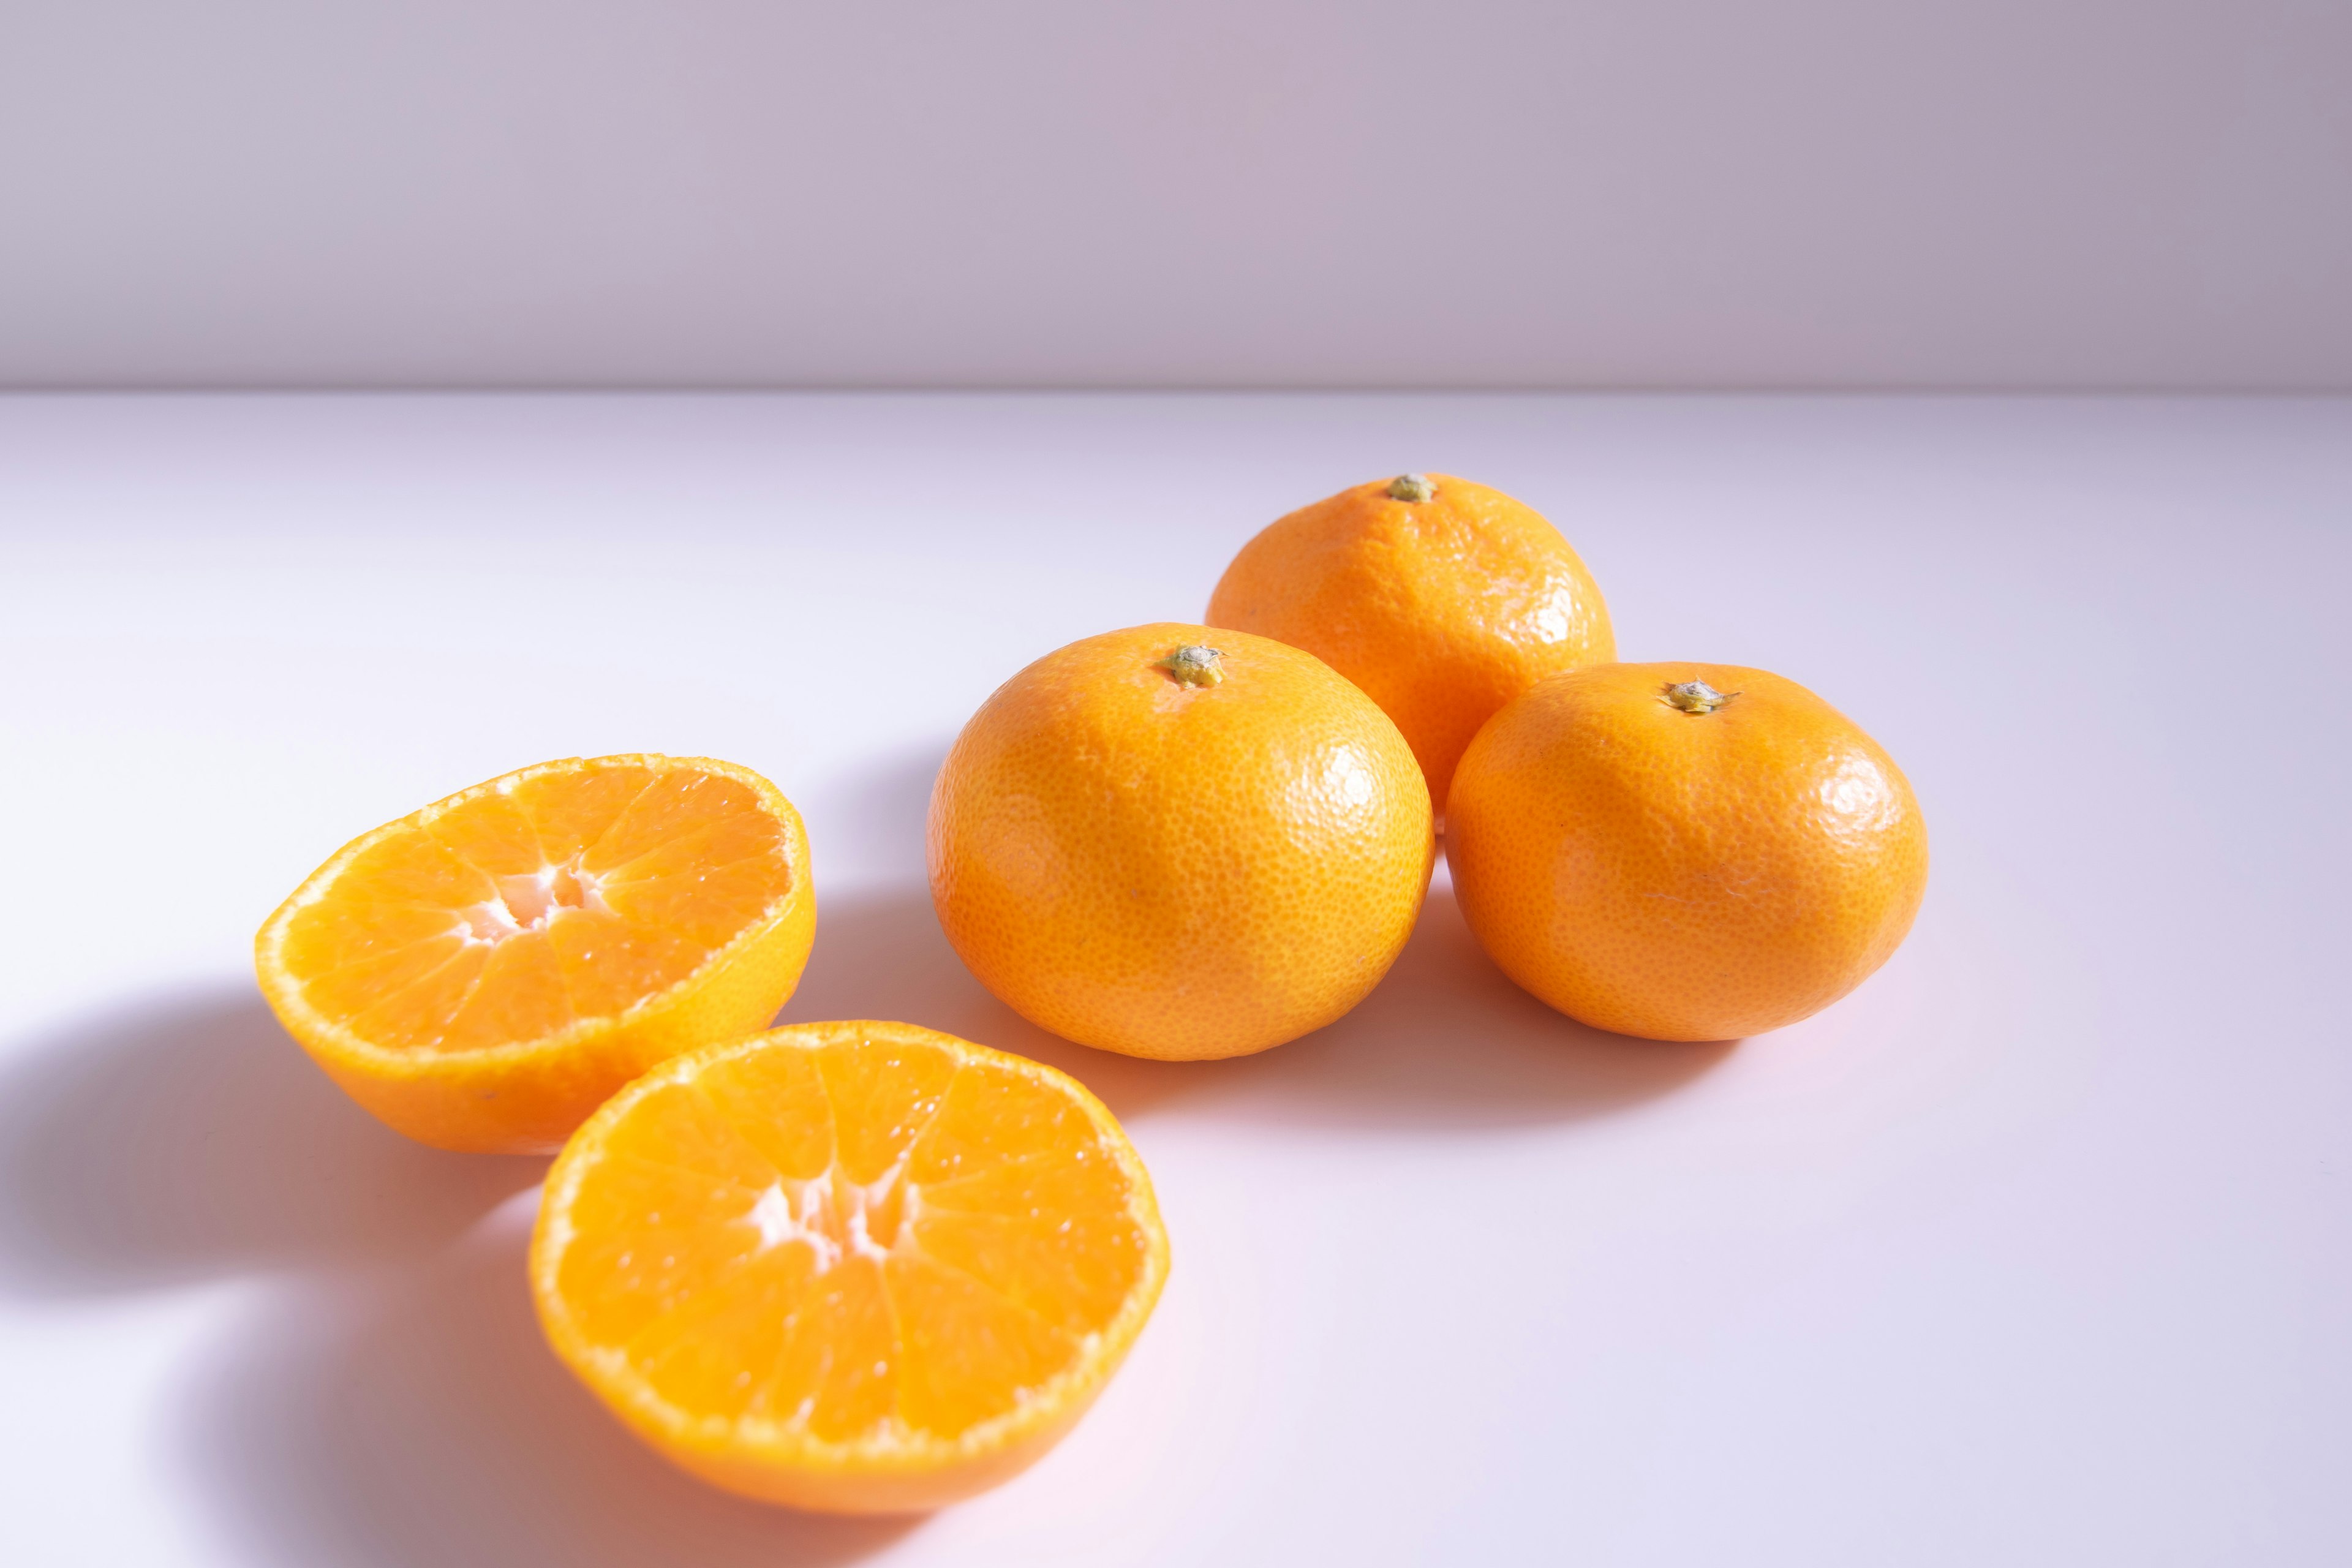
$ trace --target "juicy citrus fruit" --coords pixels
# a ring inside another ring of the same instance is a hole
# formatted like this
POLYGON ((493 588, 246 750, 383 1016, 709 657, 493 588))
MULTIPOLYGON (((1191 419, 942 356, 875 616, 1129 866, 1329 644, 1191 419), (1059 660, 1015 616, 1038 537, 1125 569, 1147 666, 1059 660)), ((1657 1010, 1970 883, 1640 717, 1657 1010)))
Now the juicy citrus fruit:
POLYGON ((558 1353, 633 1429, 680 1466, 719 1485, 771 1501, 836 1512, 932 1509, 1003 1480, 1039 1457, 1072 1426, 1118 1367, 1154 1305, 1169 1264, 1166 1240, 1145 1169, 1110 1113, 1080 1085, 1043 1065, 903 1023, 802 1024, 686 1054, 625 1088, 579 1130, 548 1175, 530 1271, 543 1328, 558 1353))
POLYGON ((1610 619, 1600 592, 1578 554, 1542 515, 1499 491, 1447 475, 1410 475, 1357 486, 1276 521, 1244 546, 1214 589, 1205 618, 1213 626, 1252 631, 1311 651, 1364 690, 1393 720, 1412 747, 1442 810, 1459 756, 1486 719, 1536 679, 1616 658, 1610 619))
POLYGON ((260 986, 281 1022, 346 1092, 397 1131, 446 1149, 522 1152, 554 1148, 611 1092, 656 1062, 691 1046, 764 1027, 794 988, 811 947, 815 920, 805 835, 798 812, 765 780, 746 769, 706 759, 628 755, 545 763, 478 785, 355 839, 318 869, 262 928, 256 945, 260 986))
POLYGON ((1759 669, 1704 664, 1613 664, 1552 677, 1530 688, 1487 723, 1461 762, 1449 805, 1447 851, 1459 906, 1482 946, 1515 981, 1554 1007, 1601 1029, 1672 1040, 1731 1039, 1794 1023, 1843 995, 1879 967, 1906 936, 1923 896, 1928 866, 1926 829, 1907 781, 1886 753, 1853 723, 1804 688, 1759 669))
POLYGON ((1105 634, 1069 646, 1023 669, 990 698, 957 739, 934 787, 928 833, 931 891, 944 931, 978 979, 1025 1017, 1069 1039, 1136 1056, 1171 1058, 1223 1058, 1267 1048, 1338 1019, 1377 984, 1411 934, 1434 856, 1429 795, 1404 738, 1368 698, 1309 654, 1263 637, 1169 623, 1105 634))

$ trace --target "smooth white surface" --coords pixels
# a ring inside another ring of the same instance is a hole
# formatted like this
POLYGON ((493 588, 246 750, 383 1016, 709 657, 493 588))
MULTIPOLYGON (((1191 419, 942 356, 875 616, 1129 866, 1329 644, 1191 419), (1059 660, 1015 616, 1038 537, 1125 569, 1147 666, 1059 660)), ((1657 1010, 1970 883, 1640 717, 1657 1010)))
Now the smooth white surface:
POLYGON ((1853 1565, 2337 1564, 2352 1557, 2352 1265, 2344 1135, 2352 1092, 2341 1015, 2352 403, 1134 398, 0 400, 7 897, 0 926, 0 1563, 395 1568, 818 1563, 1853 1565), (436 1154, 376 1128, 313 1072, 252 996, 247 942, 270 906, 347 836, 483 776, 550 755, 636 748, 713 752, 763 769, 808 810, 822 905, 816 954, 787 1016, 901 1016, 1051 1058, 1090 1082, 1126 1121, 1156 1175, 1177 1259, 1163 1306, 1102 1405, 1040 1468, 990 1497, 908 1527, 809 1520, 736 1502, 668 1472, 576 1391, 537 1342, 520 1267, 537 1163, 436 1154), (1402 467, 1474 473, 1546 510, 1587 554, 1631 656, 1755 662, 1813 685, 1879 735, 1913 777, 1935 836, 1934 881, 1916 935, 1879 977, 1813 1022, 1729 1048, 1657 1047, 1585 1033, 1520 995, 1480 959, 1441 890, 1400 967, 1355 1015, 1318 1037, 1229 1065, 1142 1065, 1050 1041, 980 992, 940 939, 920 885, 919 818, 931 765, 980 698, 1029 657, 1102 627, 1195 614, 1231 550, 1279 510, 1402 467))
POLYGON ((1097 0, 13 0, 0 10, 0 385, 204 384, 2352 387, 2352 8, 2339 0, 1212 0, 1106 5, 1097 0))

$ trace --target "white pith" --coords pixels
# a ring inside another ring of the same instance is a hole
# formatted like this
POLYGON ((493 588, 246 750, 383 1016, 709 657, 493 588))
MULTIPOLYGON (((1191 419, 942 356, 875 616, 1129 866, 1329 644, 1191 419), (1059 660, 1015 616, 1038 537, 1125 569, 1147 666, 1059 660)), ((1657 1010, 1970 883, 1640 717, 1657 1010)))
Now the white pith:
MULTIPOLYGON (((1087 1398, 1117 1367, 1158 1300, 1168 1265, 1164 1239, 1147 1248, 1139 1277, 1111 1321, 1076 1336, 1075 1353, 1067 1365, 1035 1385, 1015 1391, 1013 1407, 949 1436, 910 1426, 894 1411, 855 1436, 820 1437, 810 1428, 818 1400, 813 1390, 789 1408, 730 1415, 684 1410, 656 1392, 625 1345, 588 1342, 554 1282, 575 1237, 570 1211, 599 1153, 566 1153, 551 1173, 531 1267, 543 1300, 553 1304, 557 1352, 642 1430, 718 1448, 739 1460, 846 1477, 926 1473, 942 1467, 985 1461, 1087 1398)), ((920 1252, 919 1188, 909 1182, 898 1197, 902 1214, 892 1247, 881 1248, 862 1221, 904 1177, 903 1162, 869 1184, 848 1184, 835 1164, 814 1179, 776 1179, 740 1214, 760 1234, 761 1249, 806 1241, 822 1272, 861 1254, 876 1260, 920 1252), (819 1224, 823 1204, 840 1195, 838 1234, 819 1224)), ((878 1026, 867 1021, 793 1026, 680 1058, 640 1079, 602 1109, 576 1143, 593 1149, 593 1130, 618 1121, 645 1096, 692 1081, 708 1065, 777 1044, 783 1035, 812 1047, 878 1026)), ((1073 1097, 1104 1136, 1088 1152, 1112 1161, 1129 1179, 1129 1213, 1150 1237, 1161 1234, 1149 1176, 1109 1114, 1085 1089, 1046 1067, 953 1040, 959 1058, 996 1060, 1030 1078, 1050 1079, 1073 1097)))
POLYGON ((837 1165, 812 1178, 797 1181, 781 1176, 760 1194, 745 1217, 760 1233, 761 1251, 797 1242, 810 1247, 819 1276, 829 1271, 849 1255, 885 1260, 895 1251, 910 1250, 919 1191, 912 1182, 904 1182, 898 1226, 890 1246, 880 1245, 872 1236, 867 1215, 886 1204, 903 1179, 903 1161, 869 1184, 836 1180, 837 1165))
POLYGON ((467 943, 495 944, 529 931, 542 929, 562 910, 572 908, 593 912, 610 912, 600 876, 583 868, 577 856, 562 865, 544 864, 537 871, 492 879, 499 889, 494 897, 458 910, 457 934, 467 943))

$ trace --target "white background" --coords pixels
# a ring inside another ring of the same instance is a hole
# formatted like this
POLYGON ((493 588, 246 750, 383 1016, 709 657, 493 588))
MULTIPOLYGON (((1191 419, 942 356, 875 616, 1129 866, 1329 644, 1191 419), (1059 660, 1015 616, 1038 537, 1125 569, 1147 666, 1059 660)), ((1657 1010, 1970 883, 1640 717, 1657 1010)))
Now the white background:
POLYGON ((2342 1018, 2352 404, 2315 401, 359 397, 26 401, 0 405, 0 818, 9 825, 0 1001, 0 1563, 153 1568, 773 1568, 792 1564, 1604 1564, 1627 1568, 2076 1568, 2094 1563, 2332 1568, 2352 1559, 2352 1229, 2346 1225, 2352 1072, 2342 1018), (1162 1306, 1101 1405, 1042 1466, 995 1493, 914 1525, 819 1521, 730 1500, 668 1471, 570 1382, 535 1336, 520 1261, 539 1163, 435 1153, 377 1128, 313 1070, 254 996, 248 942, 270 907, 345 837, 477 779, 551 755, 643 748, 719 753, 763 770, 808 811, 821 911, 814 957, 786 1016, 905 1016, 1075 1070, 1122 1116, 1156 1176, 1176 1258, 1162 1306), (1348 1020, 1263 1057, 1226 1064, 1142 1064, 1054 1042, 981 992, 940 938, 920 884, 919 819, 932 766, 985 692, 1034 655, 1104 626, 1195 615, 1231 551, 1273 515, 1350 480, 1409 467, 1472 472, 1538 505, 1587 554, 1629 656, 1759 663, 1813 686, 1877 734, 1912 776, 1934 836, 1932 884, 1916 933, 1879 977, 1811 1022, 1731 1047, 1657 1046, 1585 1032, 1518 994, 1477 954, 1441 884, 1400 966, 1348 1020))
POLYGON ((13 0, 0 8, 0 385, 226 384, 2352 387, 2352 5, 2327 0, 13 0))

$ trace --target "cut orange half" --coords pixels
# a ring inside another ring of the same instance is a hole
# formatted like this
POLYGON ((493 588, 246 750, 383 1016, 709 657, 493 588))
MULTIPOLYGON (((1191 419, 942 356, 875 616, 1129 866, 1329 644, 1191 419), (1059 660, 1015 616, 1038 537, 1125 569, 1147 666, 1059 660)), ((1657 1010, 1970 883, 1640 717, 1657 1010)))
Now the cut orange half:
POLYGON ((394 1129, 444 1149, 516 1152, 552 1150, 614 1090, 653 1065, 691 1047, 764 1027, 796 985, 813 941, 815 913, 801 816, 769 782, 747 769, 708 759, 628 755, 550 762, 479 784, 355 839, 316 871, 263 927, 256 942, 259 985, 282 1023, 345 1091, 394 1129))
POLYGON ((1042 1455, 1072 1426, 1118 1367, 1159 1297, 1168 1249, 1145 1167, 1108 1111, 1076 1082, 1044 1065, 904 1023, 847 1022, 798 1025, 679 1057, 624 1089, 572 1137, 547 1179, 530 1267, 541 1321, 558 1355, 639 1435, 681 1467, 730 1490, 797 1507, 843 1512, 916 1511, 955 1501, 1010 1477, 1042 1455))

